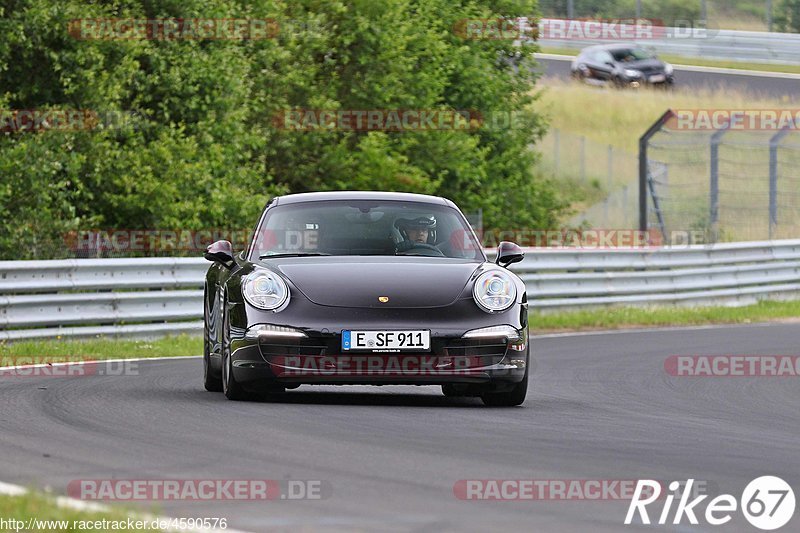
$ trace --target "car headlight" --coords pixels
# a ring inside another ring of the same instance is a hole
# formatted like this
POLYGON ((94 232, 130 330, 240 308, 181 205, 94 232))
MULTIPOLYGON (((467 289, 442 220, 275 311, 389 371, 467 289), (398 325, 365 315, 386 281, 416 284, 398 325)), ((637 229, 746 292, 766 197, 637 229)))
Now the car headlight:
POLYGON ((509 274, 499 270, 493 270, 484 273, 479 276, 475 282, 473 289, 473 296, 476 304, 484 310, 491 313, 503 311, 511 307, 516 302, 517 291, 515 283, 509 274))
POLYGON ((633 78, 637 78, 642 76, 642 74, 640 71, 628 69, 624 69, 624 74, 628 77, 633 78))
POLYGON ((669 63, 665 63, 665 65, 664 66, 666 75, 672 75, 674 71, 674 66, 669 63))
POLYGON ((254 307, 265 310, 274 310, 279 308, 288 302, 289 298, 289 290, 284 280, 276 274, 266 270, 255 270, 244 278, 242 285, 242 292, 245 299, 254 307))

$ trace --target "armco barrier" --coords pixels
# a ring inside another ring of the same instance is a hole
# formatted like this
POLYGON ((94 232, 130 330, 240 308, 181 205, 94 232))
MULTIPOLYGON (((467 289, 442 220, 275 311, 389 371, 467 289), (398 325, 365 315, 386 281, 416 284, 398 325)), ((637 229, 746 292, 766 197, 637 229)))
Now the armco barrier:
MULTIPOLYGON (((791 240, 632 250, 528 249, 525 261, 511 267, 525 282, 531 308, 539 310, 564 310, 616 305, 721 304, 730 305, 750 303, 766 298, 790 298, 800 296, 800 240, 791 240)), ((209 263, 201 258, 140 258, 134 259, 90 259, 0 262, 0 341, 52 337, 83 337, 100 335, 152 337, 169 333, 198 332, 202 329, 203 277, 209 263)))
MULTIPOLYGON (((800 51, 800 34, 768 32, 708 29, 694 31, 684 28, 665 28, 665 38, 651 39, 642 39, 635 42, 640 45, 654 48, 658 53, 685 57, 750 62, 760 62, 778 64, 798 64, 798 51, 800 51)), ((607 39, 553 38, 549 39, 544 36, 537 42, 540 46, 548 48, 580 49, 591 45, 615 42, 607 39)), ((553 25, 553 19, 544 19, 543 23, 553 25)))

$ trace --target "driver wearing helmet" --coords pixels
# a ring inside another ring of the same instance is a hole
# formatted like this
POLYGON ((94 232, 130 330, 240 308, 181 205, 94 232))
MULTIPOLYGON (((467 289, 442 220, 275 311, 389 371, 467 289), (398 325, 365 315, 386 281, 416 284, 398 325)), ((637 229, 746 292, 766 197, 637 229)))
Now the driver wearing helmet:
POLYGON ((425 248, 429 248, 434 245, 436 238, 436 219, 432 216, 423 216, 413 219, 399 219, 394 223, 404 240, 397 244, 397 252, 402 252, 410 250, 416 247, 425 248))

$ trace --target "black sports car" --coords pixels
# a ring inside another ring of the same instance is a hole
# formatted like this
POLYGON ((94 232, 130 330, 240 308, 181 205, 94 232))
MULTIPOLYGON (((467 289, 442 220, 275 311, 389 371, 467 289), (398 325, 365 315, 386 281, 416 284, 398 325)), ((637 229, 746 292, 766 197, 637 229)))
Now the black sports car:
POLYGON ((658 86, 671 86, 674 82, 674 69, 671 65, 660 60, 652 53, 640 47, 630 44, 610 44, 592 46, 582 50, 571 65, 571 73, 573 78, 583 81, 589 81, 611 83, 619 87, 637 87, 645 85, 658 86))
POLYGON ((306 384, 441 385, 446 396, 480 396, 486 405, 509 406, 522 404, 527 393, 529 354, 525 284, 505 267, 523 259, 523 250, 513 243, 500 243, 496 264, 489 262, 464 216, 449 199, 413 194, 374 192, 329 192, 288 195, 271 200, 263 212, 247 249, 234 255, 228 240, 210 244, 204 257, 213 262, 207 273, 205 287, 204 381, 206 390, 223 391, 229 399, 247 399, 256 395, 264 397, 306 384))

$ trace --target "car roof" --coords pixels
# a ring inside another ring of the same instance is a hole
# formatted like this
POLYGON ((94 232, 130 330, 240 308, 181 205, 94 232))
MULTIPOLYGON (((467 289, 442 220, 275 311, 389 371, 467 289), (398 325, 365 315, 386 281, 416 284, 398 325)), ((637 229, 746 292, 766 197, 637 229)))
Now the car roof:
POLYGON ((384 201, 401 201, 416 202, 455 206, 451 201, 441 197, 411 193, 376 191, 327 191, 325 192, 318 192, 300 193, 281 196, 276 198, 276 204, 282 205, 287 204, 307 202, 337 200, 361 200, 384 201))

